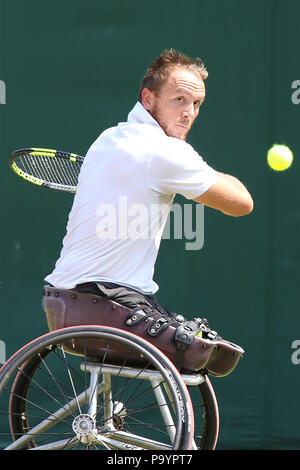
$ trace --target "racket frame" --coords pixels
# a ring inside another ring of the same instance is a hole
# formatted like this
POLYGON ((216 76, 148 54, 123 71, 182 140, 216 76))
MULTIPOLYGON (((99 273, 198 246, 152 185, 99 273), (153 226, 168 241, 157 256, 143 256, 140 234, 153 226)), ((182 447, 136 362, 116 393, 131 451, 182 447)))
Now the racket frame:
POLYGON ((12 170, 20 177, 27 181, 37 185, 51 189, 67 192, 74 193, 76 192, 77 186, 65 185, 51 181, 48 181, 29 174, 27 173, 18 166, 16 162, 16 158, 23 155, 24 157, 29 156, 33 156, 50 157, 69 161, 73 163, 77 163, 82 164, 85 158, 81 156, 74 153, 71 153, 58 150, 41 148, 31 147, 33 148, 26 148, 17 150, 12 153, 9 160, 9 165, 12 170))

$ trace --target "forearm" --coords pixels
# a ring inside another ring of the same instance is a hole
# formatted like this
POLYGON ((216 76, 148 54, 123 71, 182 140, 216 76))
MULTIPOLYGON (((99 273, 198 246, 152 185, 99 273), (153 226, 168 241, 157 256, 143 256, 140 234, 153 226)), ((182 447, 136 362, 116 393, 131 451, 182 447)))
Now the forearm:
POLYGON ((197 202, 202 203, 207 206, 221 211, 222 212, 227 215, 234 216, 238 216, 237 217, 249 214, 253 209, 253 201, 251 196, 245 186, 236 177, 218 172, 219 177, 215 183, 203 194, 199 197, 195 199, 197 202))

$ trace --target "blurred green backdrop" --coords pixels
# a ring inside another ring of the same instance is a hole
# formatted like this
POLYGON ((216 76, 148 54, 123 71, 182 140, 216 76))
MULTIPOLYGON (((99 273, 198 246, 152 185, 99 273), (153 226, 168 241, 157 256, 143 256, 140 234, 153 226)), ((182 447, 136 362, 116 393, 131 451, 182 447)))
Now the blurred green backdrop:
POLYGON ((59 254, 72 199, 71 195, 40 189, 20 180, 8 168, 8 157, 14 149, 31 146, 54 148, 84 154, 94 139, 107 127, 126 119, 128 112, 135 103, 138 85, 146 67, 163 49, 172 47, 193 56, 200 56, 208 67, 207 98, 189 140, 209 164, 221 171, 235 175, 245 183, 254 197, 255 207, 251 216, 235 219, 205 208, 205 240, 202 250, 185 250, 185 240, 163 240, 156 268, 156 281, 160 284, 159 301, 191 318, 194 314, 206 316, 221 335, 243 346, 247 352, 236 370, 226 378, 213 380, 220 408, 220 435, 217 449, 300 449, 298 390, 300 386, 300 366, 294 340, 300 340, 299 317, 300 206, 299 202, 300 152, 299 132, 300 106, 293 97, 293 82, 300 80, 299 41, 299 23, 300 5, 298 0, 170 0, 146 2, 138 0, 86 0, 53 0, 47 3, 36 0, 0 0, 0 79, 6 84, 6 100, 0 100, 1 256, 0 289, 0 340, 6 343, 6 358, 26 342, 47 330, 41 306, 43 277, 51 271, 59 254), (292 167, 284 173, 275 173, 266 166, 266 151, 275 142, 288 144, 296 156, 292 167))

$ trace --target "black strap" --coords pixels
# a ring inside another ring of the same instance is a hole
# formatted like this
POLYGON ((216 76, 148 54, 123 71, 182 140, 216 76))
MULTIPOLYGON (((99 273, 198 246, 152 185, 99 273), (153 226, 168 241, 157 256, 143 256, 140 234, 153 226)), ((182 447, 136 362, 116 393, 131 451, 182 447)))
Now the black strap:
POLYGON ((174 339, 176 345, 176 349, 175 353, 174 362, 175 365, 179 371, 181 370, 185 352, 186 350, 192 343, 194 339, 197 329, 192 329, 188 322, 184 322, 182 325, 178 326, 175 332, 174 339))

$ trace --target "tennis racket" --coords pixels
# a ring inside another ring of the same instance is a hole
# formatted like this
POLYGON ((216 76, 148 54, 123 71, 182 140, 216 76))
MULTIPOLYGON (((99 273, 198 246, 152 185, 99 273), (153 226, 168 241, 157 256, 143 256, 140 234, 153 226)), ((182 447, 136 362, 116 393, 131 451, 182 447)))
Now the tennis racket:
POLYGON ((40 148, 28 148, 17 150, 11 154, 9 161, 9 165, 14 172, 23 179, 39 186, 66 192, 75 193, 77 188, 78 181, 78 177, 84 158, 76 154, 56 150, 40 148))

